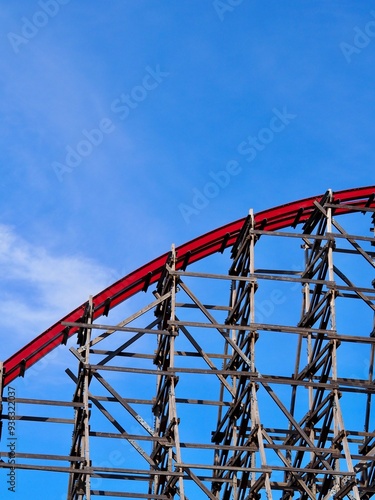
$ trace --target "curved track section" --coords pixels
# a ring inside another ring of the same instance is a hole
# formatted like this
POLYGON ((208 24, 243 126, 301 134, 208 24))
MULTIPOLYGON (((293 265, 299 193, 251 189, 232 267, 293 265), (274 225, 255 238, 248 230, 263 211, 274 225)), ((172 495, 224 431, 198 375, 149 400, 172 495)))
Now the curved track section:
MULTIPOLYGON (((78 307, 38 336, 4 362, 4 369, 5 373, 4 384, 8 384, 18 376, 22 376, 26 370, 62 343, 66 343, 68 337, 76 333, 77 329, 64 327, 63 322, 85 322, 85 312, 89 303, 84 303, 78 307)), ((93 298, 94 304, 94 319, 107 314, 109 310, 121 303, 138 292, 146 289, 151 284, 156 282, 161 278, 165 264, 169 254, 166 253, 134 271, 108 287, 93 298)), ((176 269, 185 269, 188 265, 233 245, 246 219, 242 218, 207 233, 180 246, 176 250, 177 254, 176 269)), ((255 214, 255 228, 269 231, 273 231, 306 222, 323 195, 319 195, 275 207, 255 214)), ((375 207, 375 185, 335 192, 335 203, 340 204, 335 211, 335 215, 357 211, 362 207, 375 207)))

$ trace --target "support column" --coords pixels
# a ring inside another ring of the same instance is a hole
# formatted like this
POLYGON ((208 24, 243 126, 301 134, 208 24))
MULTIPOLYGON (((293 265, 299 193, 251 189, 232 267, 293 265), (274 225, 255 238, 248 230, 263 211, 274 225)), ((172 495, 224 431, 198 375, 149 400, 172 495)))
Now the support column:
POLYGON ((71 451, 70 455, 73 457, 80 457, 80 460, 71 462, 71 466, 76 470, 70 476, 68 494, 68 500, 91 500, 91 482, 90 471, 91 467, 90 454, 90 416, 89 387, 92 376, 90 366, 90 352, 91 330, 90 326, 93 320, 93 303, 91 295, 87 304, 82 323, 89 325, 80 328, 78 335, 78 342, 83 349, 79 363, 77 385, 75 393, 73 398, 73 402, 83 403, 75 412, 75 422, 73 434, 71 451))
MULTIPOLYGON (((212 440, 219 449, 215 453, 215 465, 219 466, 215 471, 214 476, 216 480, 213 484, 213 492, 223 500, 245 500, 260 498, 261 490, 265 491, 267 498, 272 499, 270 480, 268 471, 262 472, 267 464, 257 397, 258 385, 254 379, 258 375, 255 360, 255 349, 258 333, 255 328, 255 294, 258 286, 255 276, 255 261, 254 248, 259 237, 255 232, 254 214, 251 211, 232 250, 233 263, 228 274, 242 279, 232 279, 229 313, 226 322, 231 342, 231 357, 224 365, 224 370, 229 372, 226 377, 231 378, 233 390, 232 400, 228 411, 223 415, 220 408, 217 428, 213 433, 212 440), (248 326, 248 329, 236 329, 236 325, 248 326)), ((224 392, 222 387, 220 397, 222 401, 224 392)))
POLYGON ((153 361, 163 373, 157 376, 157 384, 155 402, 153 408, 153 412, 155 416, 155 436, 163 438, 155 442, 151 456, 160 470, 174 472, 181 472, 181 477, 175 474, 156 476, 148 492, 157 495, 164 495, 168 498, 174 498, 177 493, 181 500, 185 500, 183 470, 178 468, 174 471, 174 463, 182 464, 179 434, 179 421, 177 410, 175 391, 178 379, 173 372, 175 364, 175 341, 179 334, 178 327, 173 324, 169 325, 169 320, 173 323, 176 319, 176 306, 177 276, 173 273, 176 269, 176 256, 174 244, 167 260, 165 271, 158 284, 156 294, 158 296, 164 295, 167 291, 171 292, 167 299, 161 303, 155 312, 158 319, 158 330, 168 330, 169 335, 158 334, 158 347, 153 361), (166 375, 167 370, 172 373, 166 375))

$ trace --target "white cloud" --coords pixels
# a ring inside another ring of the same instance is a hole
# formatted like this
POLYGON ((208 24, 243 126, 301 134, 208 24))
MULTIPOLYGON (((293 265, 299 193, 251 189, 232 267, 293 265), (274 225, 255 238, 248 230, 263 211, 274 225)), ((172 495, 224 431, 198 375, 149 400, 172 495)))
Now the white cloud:
POLYGON ((87 300, 90 294, 94 295, 114 280, 114 271, 101 265, 86 257, 78 256, 54 255, 41 246, 35 246, 26 241, 9 226, 0 225, 0 335, 7 337, 7 343, 1 342, 0 360, 8 356, 46 328, 83 302, 87 300))

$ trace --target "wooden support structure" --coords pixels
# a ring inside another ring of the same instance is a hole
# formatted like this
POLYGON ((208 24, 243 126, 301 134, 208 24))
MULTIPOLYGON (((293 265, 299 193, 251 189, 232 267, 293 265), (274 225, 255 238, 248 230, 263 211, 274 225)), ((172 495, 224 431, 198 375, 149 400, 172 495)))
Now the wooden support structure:
MULTIPOLYGON (((175 246, 165 257, 164 267, 153 288, 151 275, 144 284, 142 304, 120 323, 106 325, 95 320, 95 303, 90 297, 83 315, 75 321, 64 321, 61 327, 77 330, 77 346, 70 346, 72 364, 67 367, 67 381, 73 388, 73 401, 42 400, 17 392, 17 425, 59 426, 72 428, 72 440, 64 452, 16 451, 13 467, 19 478, 30 471, 66 475, 67 500, 90 500, 97 497, 195 500, 200 497, 215 500, 295 499, 304 500, 368 500, 375 495, 375 417, 373 413, 375 338, 375 263, 373 221, 374 197, 358 205, 344 203, 328 190, 305 215, 303 206, 285 230, 271 230, 250 212, 233 242, 229 263, 226 253, 204 266, 190 266, 188 255, 181 267, 175 246), (48 415, 48 408, 61 408, 61 414, 48 415), (30 412, 30 408, 41 408, 43 415, 30 412), (351 218, 344 222, 350 206, 351 218)), ((10 418, 0 372, 0 422, 3 426, 0 457, 8 457, 3 432, 10 418)), ((0 464, 0 470, 10 467, 5 458, 0 464)))

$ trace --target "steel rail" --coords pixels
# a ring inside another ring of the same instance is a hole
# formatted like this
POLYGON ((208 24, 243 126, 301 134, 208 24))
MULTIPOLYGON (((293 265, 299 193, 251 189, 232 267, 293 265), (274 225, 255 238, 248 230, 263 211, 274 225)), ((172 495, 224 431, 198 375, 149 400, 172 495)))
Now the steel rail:
MULTIPOLYGON (((66 342, 67 338, 77 332, 77 328, 67 328, 61 323, 66 322, 79 322, 83 320, 87 302, 85 302, 35 338, 7 359, 4 363, 4 386, 8 384, 18 376, 23 376, 25 371, 59 345, 66 342)), ((94 297, 94 319, 107 314, 109 310, 159 280, 162 275, 169 253, 169 251, 132 272, 109 286, 94 297)), ((189 265, 233 245, 246 219, 242 218, 209 232, 181 245, 176 248, 177 258, 176 269, 184 269, 189 265)), ((322 194, 267 209, 255 214, 255 229, 274 231, 305 222, 316 209, 314 202, 323 198, 322 194)), ((335 215, 356 212, 360 209, 371 208, 375 207, 375 185, 334 192, 334 199, 339 205, 335 210, 335 215)))

